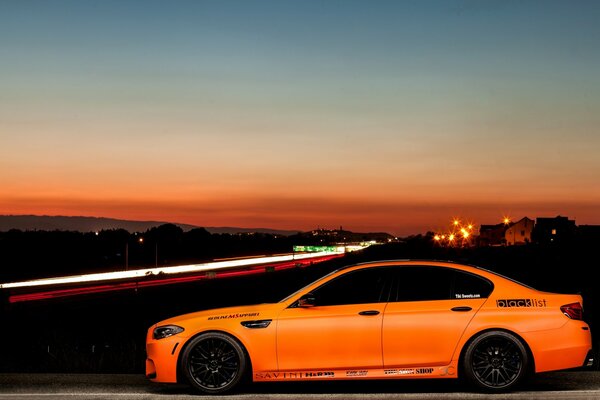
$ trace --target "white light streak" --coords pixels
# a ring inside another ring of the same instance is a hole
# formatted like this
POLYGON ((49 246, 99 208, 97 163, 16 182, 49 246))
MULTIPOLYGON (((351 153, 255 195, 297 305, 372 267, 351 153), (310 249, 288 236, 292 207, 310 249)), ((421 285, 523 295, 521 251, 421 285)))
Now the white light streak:
POLYGON ((31 287, 46 286, 50 285, 80 283, 121 280, 164 274, 164 275, 209 271, 238 267, 307 259, 339 254, 343 253, 343 251, 329 251, 301 254, 292 254, 241 259, 186 265, 168 267, 101 273, 60 277, 35 280, 0 284, 0 289, 5 289, 31 287))

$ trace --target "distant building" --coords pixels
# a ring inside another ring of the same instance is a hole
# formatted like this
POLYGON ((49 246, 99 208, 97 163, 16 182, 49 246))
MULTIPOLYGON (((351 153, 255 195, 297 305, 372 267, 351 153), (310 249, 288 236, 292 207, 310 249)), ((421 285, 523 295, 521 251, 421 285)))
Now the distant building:
POLYGON ((534 220, 525 217, 520 220, 514 223, 509 224, 506 230, 504 235, 505 243, 508 245, 521 245, 531 243, 532 239, 532 234, 534 227, 534 220))
POLYGON ((502 224, 488 225, 481 225, 478 240, 478 245, 483 246, 494 246, 503 245, 506 243, 505 234, 507 229, 509 225, 501 223, 502 224))
POLYGON ((538 243, 544 244, 573 241, 577 232, 577 228, 574 220, 570 220, 568 217, 558 216, 553 218, 537 218, 536 221, 535 227, 532 234, 533 240, 538 243))

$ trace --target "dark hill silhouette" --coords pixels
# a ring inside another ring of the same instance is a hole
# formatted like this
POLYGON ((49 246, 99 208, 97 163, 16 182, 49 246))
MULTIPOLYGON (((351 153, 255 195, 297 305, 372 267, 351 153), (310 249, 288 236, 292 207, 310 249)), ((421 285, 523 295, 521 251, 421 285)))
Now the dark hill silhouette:
MULTIPOLYGON (((162 221, 137 221, 98 217, 74 216, 4 215, 0 215, 0 232, 15 229, 23 230, 68 231, 91 232, 105 230, 123 229, 132 232, 143 232, 154 227, 170 223, 162 221)), ((254 232, 288 236, 298 233, 298 231, 263 228, 216 227, 204 227, 209 233, 226 233, 230 234, 239 233, 247 233, 254 232)), ((200 226, 177 223, 172 223, 187 232, 200 226)))

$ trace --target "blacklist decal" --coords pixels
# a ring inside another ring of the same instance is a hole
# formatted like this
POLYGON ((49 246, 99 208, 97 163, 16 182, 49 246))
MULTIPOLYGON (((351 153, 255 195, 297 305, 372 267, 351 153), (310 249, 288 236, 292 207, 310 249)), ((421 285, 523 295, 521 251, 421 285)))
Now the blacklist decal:
POLYGON ((256 312, 254 313, 241 313, 222 315, 216 316, 212 316, 208 317, 208 320, 232 319, 237 318, 254 317, 259 316, 260 313, 256 312))
POLYGON ((365 376, 369 373, 368 372, 367 370, 349 370, 351 371, 346 371, 346 376, 349 377, 356 377, 365 376))
POLYGON ((387 375, 417 375, 432 374, 434 370, 434 368, 402 368, 400 369, 388 369, 384 370, 384 374, 387 375))
POLYGON ((497 307, 502 308, 534 308, 547 307, 547 300, 545 299, 496 299, 497 307))

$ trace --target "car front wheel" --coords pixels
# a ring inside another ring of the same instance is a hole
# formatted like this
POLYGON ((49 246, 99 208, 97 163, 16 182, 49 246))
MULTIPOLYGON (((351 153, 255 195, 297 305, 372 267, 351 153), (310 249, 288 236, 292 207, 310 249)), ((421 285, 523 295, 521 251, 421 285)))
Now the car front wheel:
POLYGON ((519 384, 526 375, 529 362, 528 354, 522 342, 512 334, 502 331, 490 331, 482 334, 474 339, 467 347, 463 361, 463 368, 466 378, 474 385, 488 392, 500 392, 510 390, 519 384))
POLYGON ((228 335, 217 332, 209 332, 196 337, 186 346, 181 359, 183 372, 189 383, 197 389, 208 394, 216 394, 228 392, 238 385, 246 370, 247 363, 244 350, 236 340, 228 335))

